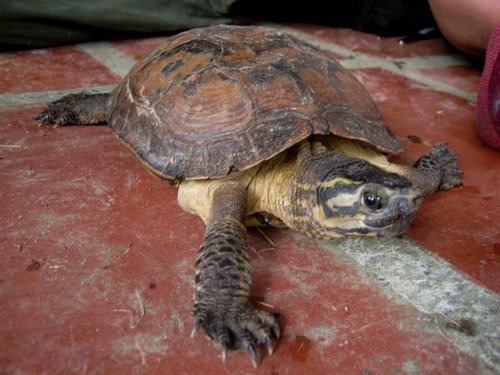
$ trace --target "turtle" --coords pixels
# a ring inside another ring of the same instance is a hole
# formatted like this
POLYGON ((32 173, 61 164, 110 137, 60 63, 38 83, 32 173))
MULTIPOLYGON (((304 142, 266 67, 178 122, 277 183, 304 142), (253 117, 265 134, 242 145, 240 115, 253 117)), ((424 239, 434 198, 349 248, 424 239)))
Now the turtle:
POLYGON ((389 163, 387 155, 401 153, 403 146, 385 123, 374 101, 360 82, 327 53, 297 37, 271 27, 255 26, 217 25, 185 31, 169 38, 155 50, 137 63, 111 93, 87 94, 72 94, 50 103, 34 119, 56 126, 107 124, 116 136, 148 170, 178 187, 178 203, 183 209, 200 217, 206 225, 205 235, 195 261, 193 321, 192 336, 201 328, 218 346, 225 361, 230 349, 246 350, 257 365, 257 348, 264 344, 271 355, 280 335, 278 317, 253 305, 249 298, 252 281, 250 259, 246 248, 247 226, 273 226, 290 228, 312 237, 327 240, 349 236, 397 236, 406 230, 424 197, 438 190, 445 190, 461 185, 460 170, 455 162, 458 156, 450 150, 446 142, 438 143, 411 166, 389 163))

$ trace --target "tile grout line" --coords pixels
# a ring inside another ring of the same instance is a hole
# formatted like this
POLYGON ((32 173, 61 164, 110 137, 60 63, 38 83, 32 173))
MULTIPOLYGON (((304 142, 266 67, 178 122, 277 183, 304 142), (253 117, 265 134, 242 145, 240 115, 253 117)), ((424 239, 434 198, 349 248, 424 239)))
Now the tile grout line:
POLYGON ((346 58, 338 61, 347 69, 378 68, 383 69, 425 85, 434 90, 444 92, 464 99, 475 103, 476 95, 455 88, 447 84, 438 82, 415 71, 420 69, 453 66, 459 66, 468 65, 468 63, 461 55, 446 55, 422 57, 418 57, 387 59, 354 51, 334 43, 319 39, 287 27, 281 26, 277 26, 276 28, 302 39, 310 43, 323 50, 333 52, 346 58))
POLYGON ((410 70, 400 69, 394 63, 390 63, 386 62, 385 64, 381 64, 380 68, 395 74, 402 76, 411 80, 425 85, 436 91, 444 92, 466 100, 472 102, 476 102, 476 94, 469 93, 462 90, 460 90, 449 85, 435 80, 435 79, 427 77, 417 71, 410 70))
MULTIPOLYGON (((463 91, 420 74, 416 70, 427 68, 468 65, 467 61, 459 55, 419 57, 394 59, 386 59, 357 52, 330 42, 316 38, 287 27, 273 24, 272 27, 300 38, 322 49, 346 57, 338 61, 347 69, 379 68, 404 77, 427 86, 434 90, 450 94, 472 102, 476 101, 476 95, 463 91)), ((118 76, 123 77, 127 74, 136 61, 121 52, 109 42, 90 42, 76 45, 78 48, 96 60, 118 76)), ((45 103, 56 99, 64 95, 83 91, 98 92, 110 92, 116 85, 104 85, 82 88, 13 94, 0 94, 0 111, 17 106, 45 103)))
MULTIPOLYGON (((436 91, 447 93, 463 99, 469 102, 475 103, 477 98, 477 94, 469 93, 455 88, 451 86, 444 83, 439 82, 429 77, 427 77, 417 72, 411 72, 411 71, 404 74, 404 76, 416 82, 423 84, 432 88, 436 91)), ((391 70, 393 73, 398 74, 398 72, 391 70)))
MULTIPOLYGON (((80 87, 72 89, 57 90, 38 92, 30 92, 15 94, 0 94, 0 111, 5 110, 17 106, 39 104, 45 103, 56 100, 65 95, 83 92, 94 93, 102 93, 111 92, 116 85, 106 85, 92 86, 85 88, 80 87)), ((82 51, 100 63, 113 73, 123 78, 137 62, 121 52, 108 42, 92 42, 75 45, 82 51)))
POLYGON ((51 90, 36 92, 32 92, 13 94, 0 94, 0 112, 18 107, 39 104, 44 104, 59 99, 65 95, 85 92, 88 93, 104 93, 112 91, 116 85, 102 85, 98 86, 82 87, 71 89, 55 90, 51 90))
POLYGON ((113 46, 113 44, 109 42, 92 42, 90 43, 86 43, 78 44, 77 47, 106 67, 112 72, 122 78, 126 76, 131 68, 136 64, 136 61, 123 53, 113 46))
MULTIPOLYGON (((404 64, 406 60, 402 60, 370 61, 370 58, 364 59, 351 60, 349 59, 339 60, 340 64, 348 70, 374 68, 379 68, 404 77, 427 86, 433 90, 447 93, 475 103, 477 95, 463 91, 446 84, 425 76, 416 70, 409 70, 406 68, 401 68, 397 65, 400 63, 404 64)), ((458 64, 441 65, 436 63, 436 66, 455 66, 458 64)))
POLYGON ((473 319, 478 325, 477 333, 472 336, 460 334, 447 337, 456 347, 466 351, 475 357, 482 356, 487 363, 500 371, 500 361, 497 356, 500 346, 500 330, 500 317, 499 313, 500 295, 476 283, 448 262, 407 236, 400 238, 386 239, 383 243, 370 239, 345 239, 338 243, 323 241, 319 242, 325 250, 336 255, 350 263, 354 263, 361 274, 377 282, 382 290, 393 300, 410 304, 422 313, 436 319, 451 313, 456 320, 460 317, 473 319), (370 246, 365 245, 370 240, 370 246), (473 299, 467 298, 474 295, 473 299))
MULTIPOLYGON (((358 60, 363 64, 376 65, 376 66, 385 64, 386 62, 390 62, 395 65, 401 64, 405 66, 409 69, 419 69, 440 67, 453 66, 469 65, 466 59, 461 56, 456 54, 450 55, 422 56, 394 58, 385 58, 356 51, 349 48, 341 46, 335 43, 311 36, 305 33, 286 27, 279 25, 275 27, 279 30, 295 36, 312 44, 319 48, 342 56, 347 59, 358 60)), ((361 64, 360 68, 365 67, 361 64)))

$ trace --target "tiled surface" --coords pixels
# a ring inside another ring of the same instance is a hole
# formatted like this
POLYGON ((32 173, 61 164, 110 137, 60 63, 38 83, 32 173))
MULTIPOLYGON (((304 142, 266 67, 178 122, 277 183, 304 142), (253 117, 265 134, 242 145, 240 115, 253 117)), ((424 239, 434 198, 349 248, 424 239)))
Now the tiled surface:
POLYGON ((461 90, 471 93, 475 93, 479 84, 480 76, 476 74, 470 75, 470 67, 466 66, 451 66, 449 67, 420 69, 418 72, 423 75, 439 82, 441 82, 461 90))
POLYGON ((449 55, 453 53, 448 47, 444 41, 435 39, 423 41, 404 46, 398 44, 399 38, 380 38, 372 34, 368 34, 348 29, 336 29, 323 26, 305 24, 303 25, 291 25, 295 30, 318 39, 341 46, 348 48, 354 52, 365 53, 371 56, 398 58, 424 56, 449 55))
POLYGON ((0 81, 0 89, 2 93, 13 93, 36 92, 48 90, 57 90, 75 88, 80 88, 120 81, 118 77, 78 48, 74 47, 54 48, 29 52, 3 53, 0 57, 0 68, 3 77, 0 81))
POLYGON ((162 38, 116 42, 0 55, 0 162, 0 248, 3 253, 0 265, 0 373, 56 374, 77 373, 109 374, 114 373, 165 374, 196 373, 328 374, 333 373, 471 374, 499 372, 500 282, 500 212, 497 201, 500 172, 500 155, 482 145, 473 131, 474 97, 481 74, 437 39, 401 46, 393 39, 380 40, 354 31, 307 25, 282 25, 285 29, 299 34, 340 58, 373 95, 385 119, 407 149, 393 161, 411 163, 430 148, 426 144, 447 140, 451 148, 462 155, 459 164, 464 171, 464 187, 428 197, 406 234, 429 250, 420 249, 409 239, 317 242, 290 231, 267 230, 276 245, 273 251, 258 232, 250 231, 249 247, 254 267, 253 301, 271 312, 279 312, 283 336, 274 355, 269 357, 260 349, 261 363, 255 371, 245 353, 232 353, 223 365, 218 349, 200 334, 191 340, 192 264, 205 230, 200 220, 182 211, 176 203, 176 189, 148 174, 105 127, 37 127, 32 118, 54 91, 83 88, 101 90, 119 81, 114 58, 132 62, 156 46, 162 38), (401 279, 391 285, 390 274, 382 275, 368 259, 380 259, 380 269, 390 269, 389 247, 406 256, 416 249, 416 261, 395 263, 401 279), (477 327, 474 337, 455 330, 451 320, 472 319, 477 327), (406 284, 411 284, 424 303, 410 297, 406 284), (432 309, 425 304, 425 296, 439 301, 432 309), (419 136, 425 144, 413 144, 407 136, 419 136), (389 253, 378 258, 380 246, 389 253), (425 289, 432 278, 436 289, 425 289), (112 55, 102 55, 102 46, 112 55))

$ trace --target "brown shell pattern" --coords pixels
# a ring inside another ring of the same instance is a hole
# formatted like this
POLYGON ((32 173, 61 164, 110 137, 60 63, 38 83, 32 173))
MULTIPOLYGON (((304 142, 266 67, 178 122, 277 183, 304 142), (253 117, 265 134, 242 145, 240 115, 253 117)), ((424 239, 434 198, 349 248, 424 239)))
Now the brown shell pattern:
POLYGON ((235 170, 244 170, 272 157, 313 134, 334 135, 362 140, 383 152, 398 153, 402 147, 383 121, 372 99, 360 83, 337 62, 314 47, 290 35, 268 28, 249 26, 214 26, 185 32, 173 37, 136 65, 112 94, 108 123, 119 139, 131 149, 141 161, 157 174, 167 179, 194 179, 222 177, 235 170))

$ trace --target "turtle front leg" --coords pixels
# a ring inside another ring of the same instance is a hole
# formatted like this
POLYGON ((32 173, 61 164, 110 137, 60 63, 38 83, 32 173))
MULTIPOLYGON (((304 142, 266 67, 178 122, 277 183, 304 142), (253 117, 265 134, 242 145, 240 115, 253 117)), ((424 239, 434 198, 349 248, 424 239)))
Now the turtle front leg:
POLYGON ((54 127, 73 124, 78 125, 88 125, 106 123, 106 110, 107 102, 109 98, 110 94, 71 94, 48 104, 46 109, 32 118, 39 120, 41 125, 47 122, 54 123, 54 127))
POLYGON ((418 171, 420 175, 419 181, 417 183, 424 193, 424 195, 430 194, 437 190, 447 190, 457 186, 461 186, 462 182, 459 178, 459 176, 464 173, 458 167, 454 161, 460 156, 452 152, 448 147, 448 143, 438 143, 425 155, 420 158, 413 166, 418 171))
POLYGON ((249 352, 255 367, 257 363, 256 346, 265 343, 271 355, 273 350, 272 335, 279 337, 280 329, 273 315, 255 308, 249 301, 249 294, 252 282, 250 261, 246 248, 246 229, 244 225, 246 214, 246 191, 239 183, 231 181, 222 183, 216 187, 212 194, 211 206, 204 241, 199 251, 195 265, 195 279, 196 291, 194 307, 192 313, 195 323, 192 335, 201 327, 210 338, 221 346, 223 360, 225 360, 229 349, 243 349, 249 352))

